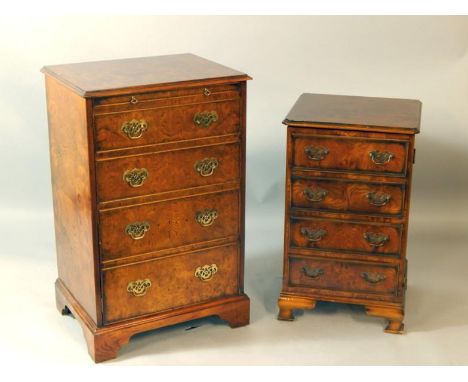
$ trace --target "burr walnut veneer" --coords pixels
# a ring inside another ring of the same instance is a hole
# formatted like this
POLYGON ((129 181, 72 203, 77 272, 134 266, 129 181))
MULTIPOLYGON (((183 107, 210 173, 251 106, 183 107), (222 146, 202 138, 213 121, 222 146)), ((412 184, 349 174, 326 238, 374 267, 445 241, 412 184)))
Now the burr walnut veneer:
POLYGON ((319 300, 364 305, 369 315, 384 317, 389 321, 386 332, 400 334, 403 330, 404 307, 407 269, 406 249, 412 169, 414 160, 414 135, 419 132, 421 103, 415 100, 391 99, 311 94, 302 94, 284 121, 287 126, 287 155, 285 231, 283 285, 279 300, 279 320, 293 320, 293 309, 313 309, 319 300))
POLYGON ((247 75, 190 54, 166 56, 51 66, 45 67, 55 222, 59 278, 56 283, 57 308, 63 313, 72 313, 82 326, 91 356, 97 362, 116 357, 119 348, 136 333, 215 314, 235 328, 249 323, 249 300, 243 291, 246 89, 247 75))

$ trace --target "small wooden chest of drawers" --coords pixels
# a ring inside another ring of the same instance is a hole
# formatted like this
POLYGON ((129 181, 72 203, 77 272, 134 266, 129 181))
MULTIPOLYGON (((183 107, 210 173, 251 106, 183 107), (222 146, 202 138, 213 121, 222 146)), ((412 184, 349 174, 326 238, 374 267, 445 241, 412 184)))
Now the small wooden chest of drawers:
POLYGON ((391 99, 313 94, 302 94, 284 121, 288 127, 287 136, 286 210, 284 252, 283 285, 278 303, 280 320, 294 320, 293 309, 313 309, 318 301, 340 302, 364 305, 369 315, 384 317, 389 321, 386 332, 401 333, 403 329, 404 308, 407 270, 406 249, 412 168, 414 160, 414 137, 420 126, 421 102, 414 100, 391 99))
POLYGON ((249 300, 243 289, 244 237, 246 83, 248 75, 190 54, 166 56, 51 66, 45 67, 55 223, 59 277, 56 283, 57 308, 63 313, 72 313, 82 326, 90 354, 96 362, 116 357, 118 350, 136 333, 216 314, 235 328, 249 323, 249 300))

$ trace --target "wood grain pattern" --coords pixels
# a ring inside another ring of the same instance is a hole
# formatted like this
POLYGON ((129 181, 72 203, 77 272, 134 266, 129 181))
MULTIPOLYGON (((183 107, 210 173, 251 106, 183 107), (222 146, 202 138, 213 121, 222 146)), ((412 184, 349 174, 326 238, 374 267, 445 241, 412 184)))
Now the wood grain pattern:
POLYGON ((180 255, 103 270, 104 312, 105 323, 162 311, 211 300, 217 298, 236 295, 238 286, 237 274, 238 270, 238 251, 237 246, 231 246, 213 249, 209 249, 184 255, 180 255), (127 286, 130 281, 147 279, 151 281, 151 285, 144 296, 135 296, 127 291, 127 286), (196 268, 213 264, 217 265, 217 272, 210 281, 202 281, 195 276, 196 268))
POLYGON ((403 212, 404 192, 404 184, 392 184, 365 182, 352 182, 334 179, 328 180, 317 178, 308 179, 292 178, 292 208, 307 208, 316 210, 348 212, 349 213, 360 213, 382 215, 397 215, 401 216, 403 212), (384 205, 378 206, 374 205, 368 196, 370 192, 378 195, 390 195, 390 200, 384 205), (321 195, 324 196, 318 200, 321 195))
POLYGON ((347 262, 332 260, 300 258, 290 257, 290 263, 289 282, 291 286, 305 286, 318 289, 339 290, 361 292, 376 294, 389 294, 394 295, 397 293, 398 265, 381 265, 353 262, 347 262), (383 279, 377 282, 367 282, 363 274, 368 273, 369 277, 375 277, 375 280, 383 279), (320 275, 315 276, 313 272, 320 270, 320 275))
POLYGON ((96 167, 97 184, 99 201, 102 202, 151 194, 224 183, 232 181, 239 181, 240 176, 239 153, 239 143, 229 144, 224 143, 191 149, 182 149, 149 154, 136 155, 122 158, 118 157, 107 160, 98 161, 96 167), (134 169, 147 169, 147 176, 142 185, 134 188, 126 182, 123 176, 126 172, 134 169), (212 158, 217 160, 217 165, 211 176, 202 176, 200 172, 196 170, 196 164, 201 161, 212 158))
POLYGON ((294 158, 293 162, 294 166, 325 170, 333 170, 350 172, 354 171, 359 172, 405 176, 408 145, 407 141, 396 142, 371 139, 364 137, 357 138, 353 137, 324 137, 315 135, 306 137, 299 135, 294 135, 294 158), (306 153, 306 147, 322 147, 328 149, 328 154, 321 160, 311 160, 306 153), (370 156, 372 151, 389 152, 395 156, 387 163, 382 165, 375 164, 370 156))
POLYGON ((244 253, 246 102, 246 75, 192 55, 177 55, 118 61, 67 65, 44 68, 47 84, 59 274, 56 284, 56 303, 60 314, 72 313, 81 324, 91 357, 98 362, 116 357, 118 350, 136 333, 215 314, 234 328, 249 324, 249 299, 244 293, 244 253), (215 273, 212 281, 199 281, 210 276, 210 269, 215 273), (206 159, 211 164, 202 166, 206 159))
POLYGON ((414 134, 419 132, 421 104, 417 101, 378 99, 355 97, 307 95, 301 97, 284 122, 288 125, 285 205, 285 230, 282 289, 278 302, 280 320, 294 320, 294 309, 313 309, 318 300, 365 305, 367 314, 385 318, 389 322, 385 332, 397 334, 402 333, 407 275, 406 253, 411 185, 414 154, 414 134), (375 204, 362 203, 363 197, 375 204))
POLYGON ((207 84, 232 81, 237 82, 249 80, 250 77, 243 73, 192 54, 178 54, 172 55, 122 59, 46 66, 41 70, 45 73, 58 79, 80 95, 84 97, 91 97, 154 91, 171 85, 179 87, 202 81, 207 84))
POLYGON ((135 93, 131 95, 102 97, 93 99, 94 107, 94 114, 99 114, 113 112, 129 111, 139 109, 145 109, 160 106, 170 106, 217 101, 235 98, 239 97, 239 91, 240 87, 237 82, 232 84, 220 84, 216 85, 181 88, 180 87, 173 90, 141 93, 135 93))
POLYGON ((387 98, 318 94, 305 93, 300 96, 291 110, 285 118, 284 123, 290 126, 294 126, 298 123, 313 123, 345 125, 341 128, 348 129, 348 125, 356 126, 365 131, 372 131, 380 127, 392 132, 396 129, 404 129, 409 134, 419 133, 421 109, 422 105, 419 100, 414 100, 391 98, 387 98))
POLYGON ((88 347, 89 354, 95 362, 101 362, 116 358, 121 347, 127 343, 133 335, 155 329, 209 316, 218 316, 228 323, 230 327, 235 328, 249 324, 250 310, 250 302, 248 296, 241 294, 194 305, 154 314, 146 316, 106 325, 102 327, 97 327, 88 314, 72 295, 60 279, 56 280, 56 299, 60 312, 69 310, 81 325, 88 347))
POLYGON ((339 221, 327 219, 305 219, 291 218, 290 227, 290 243, 291 247, 311 248, 334 251, 338 250, 371 253, 377 255, 381 255, 385 254, 399 257, 401 246, 401 229, 399 225, 377 224, 373 224, 362 222, 350 221, 339 221), (373 246, 363 237, 367 233, 371 233, 385 235, 389 239, 381 246, 373 246), (327 233, 318 241, 310 241, 303 230, 309 230, 309 232, 316 230, 323 230, 327 233))
POLYGON ((161 143, 203 138, 211 136, 234 134, 239 132, 239 100, 223 102, 196 104, 196 105, 139 110, 108 114, 95 115, 96 143, 98 150, 107 150, 161 143), (122 130, 123 124, 134 120, 145 120, 148 128, 139 139, 130 139, 122 130), (206 127, 196 125, 193 121, 195 114, 200 112, 215 112, 218 117, 217 121, 206 127))
POLYGON ((240 229, 239 210, 238 212, 239 196, 238 191, 228 191, 228 192, 212 194, 208 197, 203 195, 157 203, 102 211, 100 215, 100 222, 101 256, 103 260, 107 260, 170 248, 228 237, 233 240, 237 239, 240 229), (146 222, 151 226, 143 238, 135 240, 125 233, 127 225, 136 222, 146 222), (196 220, 196 213, 207 209, 217 209, 217 217, 212 225, 205 227, 200 225, 196 220))
POLYGON ((52 182, 57 260, 59 278, 65 283, 78 301, 87 311, 96 324, 100 323, 99 310, 96 299, 99 289, 96 275, 94 238, 95 222, 93 181, 92 144, 88 139, 87 120, 87 105, 86 100, 82 99, 50 77, 46 77, 47 105, 49 126, 50 158, 52 177, 52 182))

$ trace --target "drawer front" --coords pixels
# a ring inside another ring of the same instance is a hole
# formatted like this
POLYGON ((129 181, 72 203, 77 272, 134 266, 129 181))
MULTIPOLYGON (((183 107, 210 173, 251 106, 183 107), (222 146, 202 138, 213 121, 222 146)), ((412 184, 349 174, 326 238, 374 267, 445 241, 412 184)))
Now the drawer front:
POLYGON ((404 141, 385 141, 374 139, 350 137, 329 137, 315 136, 293 135, 294 166, 323 170, 349 171, 404 176, 406 173, 406 164, 407 158, 408 142, 404 141))
POLYGON ((292 206, 299 208, 307 208, 317 210, 364 213, 392 215, 401 215, 403 211, 404 195, 404 185, 399 185, 379 183, 361 182, 353 182, 342 180, 323 180, 292 178, 292 206))
POLYGON ((387 225, 315 219, 305 219, 291 218, 290 225, 290 246, 293 248, 309 248, 333 251, 352 251, 380 255, 391 255, 398 256, 400 252, 401 240, 401 225, 387 225))
POLYGON ((99 226, 101 249, 101 259, 106 260, 114 259, 176 247, 218 239, 230 237, 237 237, 239 233, 239 190, 220 193, 210 194, 123 208, 107 210, 100 213, 100 221, 99 226))
POLYGON ((364 263, 316 259, 309 259, 290 257, 289 262, 289 285, 295 287, 305 287, 316 288, 339 291, 360 292, 381 294, 396 295, 398 290, 398 281, 399 265, 379 265, 364 263))
POLYGON ((238 133, 240 126, 240 104, 239 100, 211 103, 205 103, 193 105, 173 106, 152 109, 128 111, 119 113, 99 114, 94 116, 94 121, 96 133, 96 147, 98 151, 185 140, 238 133))
POLYGON ((239 97, 239 84, 224 84, 222 85, 213 85, 205 87, 184 88, 174 90, 145 93, 137 93, 129 95, 97 98, 94 101, 94 112, 97 114, 112 111, 122 111, 162 106, 190 104, 232 99, 239 97))
POLYGON ((104 316, 106 322, 116 321, 202 302, 221 297, 236 295, 238 291, 238 272, 239 254, 236 246, 229 246, 176 256, 125 266, 104 270, 102 274, 104 302, 104 316))
POLYGON ((97 162, 97 178, 98 200, 102 202, 112 200, 158 193, 163 192, 235 181, 239 179, 239 144, 222 144, 221 145, 209 146, 193 149, 186 149, 167 152, 148 154, 101 161, 97 162))

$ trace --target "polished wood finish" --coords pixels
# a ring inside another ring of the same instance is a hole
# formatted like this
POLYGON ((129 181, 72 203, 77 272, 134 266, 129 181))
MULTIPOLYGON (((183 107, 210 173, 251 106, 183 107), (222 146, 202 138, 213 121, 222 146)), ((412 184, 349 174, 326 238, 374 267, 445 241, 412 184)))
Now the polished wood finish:
POLYGON ((291 218, 290 223, 290 248, 307 248, 309 249, 355 251, 370 253, 378 255, 390 255, 399 256, 401 248, 401 225, 394 225, 355 221, 308 218, 291 218), (378 246, 373 246, 370 240, 366 239, 371 233, 384 235, 387 239, 378 246), (310 237, 314 231, 320 230, 324 231, 323 237, 316 241, 311 241, 310 237), (347 240, 342 240, 344 236, 347 240))
POLYGON ((213 102, 216 92, 209 96, 201 95, 198 100, 194 100, 189 104, 163 106, 157 105, 147 105, 146 102, 138 101, 138 108, 127 108, 121 111, 109 110, 105 112, 101 109, 94 115, 96 131, 96 146, 99 151, 169 142, 231 134, 238 134, 240 123, 239 92, 230 92, 233 94, 227 99, 213 102), (122 130, 123 124, 133 120, 144 120, 147 124, 147 129, 140 138, 130 139, 122 130), (215 112, 218 116, 217 120, 207 127, 196 125, 193 120, 196 113, 201 111, 215 112))
POLYGON ((90 355, 98 362, 116 357, 118 351, 134 334, 206 316, 217 315, 233 328, 249 324, 249 300, 243 289, 244 247, 246 83, 247 75, 192 55, 169 56, 45 67, 55 219, 59 278, 56 283, 57 308, 63 314, 72 313, 82 327, 90 355))
POLYGON ((42 70, 46 75, 54 77, 80 95, 84 97, 118 96, 124 94, 136 94, 140 92, 151 92, 157 90, 180 88, 181 83, 187 86, 239 83, 250 79, 248 75, 192 54, 171 55, 90 62, 46 66, 42 70))
POLYGON ((371 182, 323 179, 317 178, 303 178, 293 177, 292 182, 292 205, 296 208, 302 208, 329 211, 359 213, 377 215, 401 215, 403 211, 404 191, 404 184, 397 184, 378 182, 373 183, 371 182), (378 196, 384 194, 390 196, 390 200, 383 205, 374 205, 369 197, 369 193, 373 193, 378 196))
POLYGON ((93 142, 90 138, 91 133, 88 129, 88 114, 90 105, 88 101, 69 91, 55 79, 47 77, 46 84, 50 150, 56 245, 58 273, 63 282, 69 287, 93 320, 99 323, 101 312, 99 301, 100 285, 95 259, 98 255, 96 243, 97 217, 94 194, 93 142), (62 112, 69 109, 68 113, 62 112))
POLYGON ((389 323, 385 331, 389 333, 403 333, 403 326, 407 268, 406 252, 412 168, 414 157, 414 134, 419 132, 420 101, 306 94, 300 97, 284 122, 288 126, 287 141, 286 202, 283 284, 278 303, 280 320, 294 320, 294 309, 313 309, 319 300, 364 305, 369 315, 387 318, 389 323))
POLYGON ((303 93, 299 98, 283 122, 289 126, 321 124, 327 129, 327 125, 337 125, 346 130, 353 126, 360 130, 367 131, 378 131, 382 129, 392 132, 399 132, 403 131, 408 134, 413 134, 419 132, 422 103, 418 100, 353 96, 303 93))
POLYGON ((294 165, 298 167, 303 167, 312 169, 331 170, 350 172, 385 173, 391 175, 396 175, 405 176, 406 162, 408 146, 407 141, 385 141, 364 137, 346 136, 333 136, 329 137, 321 135, 308 136, 304 136, 300 134, 293 134, 294 154, 294 165), (384 152, 389 152, 393 154, 392 159, 384 165, 374 163, 370 155, 373 151, 384 152), (305 150, 311 147, 319 147, 327 149, 327 155, 321 160, 312 160, 305 150))
POLYGON ((240 181, 239 156, 240 147, 238 142, 234 143, 222 143, 215 145, 206 145, 197 148, 139 154, 125 157, 113 157, 97 161, 96 166, 97 182, 99 201, 103 202, 126 198, 172 191, 179 189, 186 189, 225 183, 231 181, 240 181), (141 185, 133 187, 124 179, 125 172, 135 169, 147 169, 147 176, 141 185), (202 160, 214 158, 218 164, 211 175, 203 176, 196 168, 196 164, 202 160))
POLYGON ((397 295, 397 289, 398 265, 391 264, 379 265, 349 261, 338 261, 335 259, 328 260, 290 257, 289 274, 289 286, 308 287, 312 289, 318 289, 325 288, 329 290, 350 291, 358 293, 369 293, 397 295))
POLYGON ((101 210, 99 230, 101 245, 101 252, 102 260, 106 260, 124 257, 171 248, 228 237, 235 240, 238 236, 240 231, 239 201, 239 191, 231 191, 214 193, 205 195, 174 199, 168 201, 130 206, 107 210, 101 210), (125 233, 126 226, 132 222, 146 221, 149 225, 149 229, 142 238, 135 240, 125 233), (217 209, 217 216, 212 225, 206 227, 199 224, 196 219, 196 213, 206 209, 217 209))
POLYGON ((136 264, 103 269, 104 319, 106 323, 181 307, 217 298, 236 295, 238 290, 238 250, 237 246, 227 246, 218 248, 208 249, 179 256, 171 256, 136 264), (127 286, 130 281, 148 279, 152 282, 145 295, 141 296, 135 296, 127 292, 127 286), (217 266, 217 271, 210 281, 202 281, 195 276, 197 267, 214 264, 217 266))

